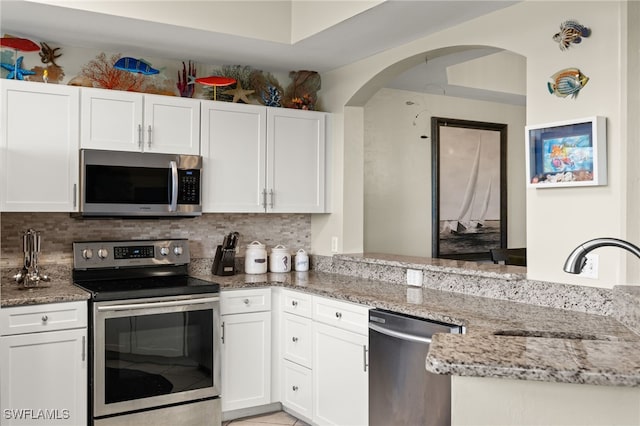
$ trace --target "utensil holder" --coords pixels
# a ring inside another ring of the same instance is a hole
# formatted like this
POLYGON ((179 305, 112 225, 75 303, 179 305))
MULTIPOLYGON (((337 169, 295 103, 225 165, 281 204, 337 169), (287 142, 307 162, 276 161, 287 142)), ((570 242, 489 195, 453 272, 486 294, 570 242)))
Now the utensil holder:
POLYGON ((214 259, 212 266, 212 274, 220 276, 229 276, 235 274, 235 250, 223 249, 223 245, 218 245, 216 251, 214 259))

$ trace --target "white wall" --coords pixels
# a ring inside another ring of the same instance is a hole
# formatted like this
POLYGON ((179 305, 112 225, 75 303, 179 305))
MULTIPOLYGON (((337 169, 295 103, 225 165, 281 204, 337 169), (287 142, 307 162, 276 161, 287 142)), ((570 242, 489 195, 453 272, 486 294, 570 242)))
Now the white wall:
POLYGON ((432 116, 507 124, 507 174, 508 206, 507 235, 509 248, 526 246, 524 146, 525 107, 389 89, 384 88, 377 92, 364 106, 365 135, 364 140, 364 251, 372 252, 431 257, 431 230, 432 210, 431 195, 431 121, 432 116), (416 104, 409 106, 405 105, 408 100, 416 104), (422 139, 420 135, 427 135, 430 139, 422 139))
MULTIPOLYGON (((561 188, 542 190, 526 189, 527 220, 528 276, 532 279, 605 287, 637 280, 636 276, 627 276, 626 254, 620 250, 611 248, 600 249, 600 280, 591 280, 567 274, 562 271, 563 262, 572 249, 585 240, 599 236, 629 238, 637 236, 637 231, 631 234, 631 225, 639 219, 628 215, 639 203, 629 195, 630 186, 638 183, 628 181, 627 163, 638 165, 637 153, 631 150, 632 158, 627 155, 628 147, 636 144, 638 117, 627 120, 628 96, 637 102, 640 95, 637 90, 627 94, 630 62, 637 63, 638 50, 627 49, 631 33, 637 35, 637 29, 628 30, 628 7, 634 13, 636 6, 633 2, 597 1, 581 3, 579 9, 574 2, 547 2, 525 1, 458 26, 381 53, 323 75, 323 100, 330 111, 342 114, 345 106, 362 107, 389 79, 405 69, 424 61, 424 53, 459 45, 481 45, 499 47, 525 56, 527 60, 527 125, 598 115, 608 118, 608 154, 609 182, 607 186, 592 188, 561 188), (546 84, 552 74, 565 67, 578 67, 591 79, 576 99, 562 99, 548 93, 546 84), (592 28, 593 36, 563 52, 552 39, 564 19, 576 19, 592 28)), ((326 218, 312 220, 313 253, 328 254, 331 245, 326 235, 340 235, 345 242, 350 240, 349 233, 358 226, 345 226, 344 218, 350 214, 342 201, 360 198, 364 187, 362 173, 350 170, 350 164, 363 164, 363 158, 353 154, 361 150, 348 148, 344 137, 350 126, 363 124, 344 121, 332 134, 337 147, 334 160, 344 168, 336 172, 332 187, 343 188, 340 203, 334 203, 334 211, 342 213, 326 218)), ((348 141, 362 146, 364 140, 348 141)), ((349 251, 364 248, 349 246, 349 251)))

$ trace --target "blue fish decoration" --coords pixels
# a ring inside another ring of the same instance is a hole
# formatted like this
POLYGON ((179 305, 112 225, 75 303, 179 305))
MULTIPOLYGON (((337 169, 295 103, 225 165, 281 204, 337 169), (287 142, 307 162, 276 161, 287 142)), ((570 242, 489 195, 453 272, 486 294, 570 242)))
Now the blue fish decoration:
POLYGON ((587 83, 589 79, 588 77, 581 73, 580 69, 574 68, 568 68, 559 71, 554 74, 551 77, 553 81, 547 83, 547 87, 550 93, 562 98, 569 96, 576 98, 579 92, 587 83))
POLYGON ((158 74, 159 70, 152 68, 151 65, 142 59, 137 59, 129 57, 122 57, 112 66, 117 69, 134 73, 139 73, 145 75, 151 75, 158 74))
POLYGON ((577 44, 581 43, 583 37, 585 38, 590 36, 591 32, 589 28, 582 25, 577 20, 568 20, 560 24, 560 31, 553 36, 553 40, 559 43, 559 47, 561 50, 565 50, 569 48, 571 44, 577 44))

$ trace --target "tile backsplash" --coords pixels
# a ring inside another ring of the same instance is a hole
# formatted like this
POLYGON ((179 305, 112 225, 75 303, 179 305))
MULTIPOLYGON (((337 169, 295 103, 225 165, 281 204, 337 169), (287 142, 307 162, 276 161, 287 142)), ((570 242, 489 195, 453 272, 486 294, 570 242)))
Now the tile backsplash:
POLYGON ((196 258, 213 258, 216 246, 222 243, 223 236, 236 230, 240 235, 239 243, 240 251, 239 256, 244 256, 244 247, 252 241, 257 240, 267 245, 268 250, 278 244, 284 244, 293 253, 302 247, 309 252, 311 245, 311 214, 204 214, 200 217, 180 219, 74 219, 67 213, 0 213, 1 244, 0 267, 21 266, 23 258, 21 236, 23 231, 31 228, 41 232, 42 240, 40 264, 65 264, 72 265, 72 245, 73 241, 94 240, 105 240, 185 238, 190 241, 191 257, 196 258))

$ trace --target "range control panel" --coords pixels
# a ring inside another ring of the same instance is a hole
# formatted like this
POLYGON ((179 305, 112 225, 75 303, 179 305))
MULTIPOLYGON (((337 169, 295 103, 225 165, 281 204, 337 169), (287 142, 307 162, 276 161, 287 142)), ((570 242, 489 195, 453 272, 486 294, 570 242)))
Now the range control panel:
POLYGON ((140 240, 118 241, 82 241, 73 243, 74 269, 113 268, 139 266, 175 265, 189 264, 190 258, 188 239, 165 239, 163 240, 140 240))

